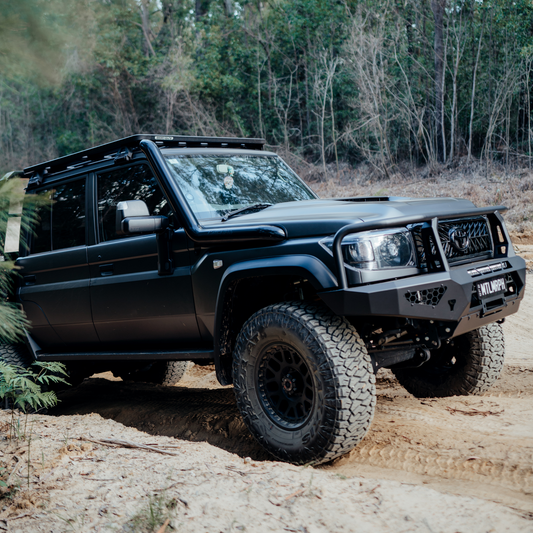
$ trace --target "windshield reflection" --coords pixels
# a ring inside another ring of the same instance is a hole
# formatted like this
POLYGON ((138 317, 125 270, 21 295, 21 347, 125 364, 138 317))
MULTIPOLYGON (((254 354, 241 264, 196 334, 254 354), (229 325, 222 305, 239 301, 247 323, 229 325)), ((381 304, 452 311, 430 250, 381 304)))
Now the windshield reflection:
POLYGON ((173 177, 181 189, 190 206, 198 219, 221 217, 230 212, 253 204, 262 203, 275 204, 285 202, 315 199, 315 195, 279 157, 262 155, 235 155, 229 154, 175 155, 165 155, 173 177))

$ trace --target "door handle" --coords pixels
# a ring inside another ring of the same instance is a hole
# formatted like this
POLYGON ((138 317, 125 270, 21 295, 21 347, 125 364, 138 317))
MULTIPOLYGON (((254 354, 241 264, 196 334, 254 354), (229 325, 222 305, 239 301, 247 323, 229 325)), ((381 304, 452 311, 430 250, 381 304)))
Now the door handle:
POLYGON ((103 264, 99 266, 101 276, 110 276, 114 274, 113 267, 115 266, 111 263, 109 264, 103 264))
POLYGON ((36 276, 34 275, 27 275, 23 276, 24 283, 26 286, 33 285, 36 283, 36 276))

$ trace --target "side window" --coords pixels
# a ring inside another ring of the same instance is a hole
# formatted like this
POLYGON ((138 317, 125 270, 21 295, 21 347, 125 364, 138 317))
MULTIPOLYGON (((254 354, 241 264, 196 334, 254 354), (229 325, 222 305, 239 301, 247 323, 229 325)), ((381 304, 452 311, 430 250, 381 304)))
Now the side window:
POLYGON ((119 202, 130 200, 143 200, 147 205, 150 215, 162 215, 172 218, 170 207, 148 165, 144 164, 138 164, 103 173, 97 175, 98 202, 99 242, 103 242, 128 237, 116 234, 116 207, 119 202))
POLYGON ((85 234, 86 215, 85 210, 85 179, 74 181, 59 185, 53 188, 42 190, 37 193, 38 199, 28 199, 25 216, 26 215, 32 230, 30 253, 39 253, 68 248, 85 245, 86 241, 85 234))

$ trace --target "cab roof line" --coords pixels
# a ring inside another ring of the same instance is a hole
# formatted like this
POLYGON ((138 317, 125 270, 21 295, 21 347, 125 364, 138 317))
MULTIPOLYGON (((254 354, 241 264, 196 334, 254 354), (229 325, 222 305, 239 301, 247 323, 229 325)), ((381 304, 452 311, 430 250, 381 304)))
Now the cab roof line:
POLYGON ((49 176, 67 170, 77 168, 106 159, 122 159, 119 154, 128 152, 138 151, 140 141, 149 140, 156 143, 159 148, 200 148, 204 147, 219 148, 262 150, 266 143, 265 139, 251 138, 212 137, 150 134, 137 134, 48 161, 24 168, 25 177, 31 178, 28 186, 35 186, 42 182, 45 175, 49 176))

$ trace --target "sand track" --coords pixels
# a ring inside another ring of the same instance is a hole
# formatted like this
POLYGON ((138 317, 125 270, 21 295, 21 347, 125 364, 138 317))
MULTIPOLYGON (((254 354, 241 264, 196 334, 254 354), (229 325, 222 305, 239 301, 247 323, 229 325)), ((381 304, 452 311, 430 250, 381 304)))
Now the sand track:
MULTIPOLYGON (((422 400, 414 398, 399 385, 390 371, 379 371, 377 383, 377 409, 371 429, 360 445, 347 455, 320 469, 346 476, 358 476, 427 485, 437 490, 483 498, 501 503, 533 515, 533 327, 533 291, 529 291, 519 313, 508 319, 504 326, 506 334, 507 363, 501 377, 494 387, 482 396, 422 400)), ((205 441, 220 448, 261 461, 270 458, 249 434, 238 413, 231 387, 223 388, 217 384, 212 367, 194 367, 177 387, 165 387, 121 382, 106 374, 88 379, 77 388, 61 393, 62 402, 51 414, 62 415, 97 413, 104 417, 152 434, 168 436, 194 441, 205 441)))

